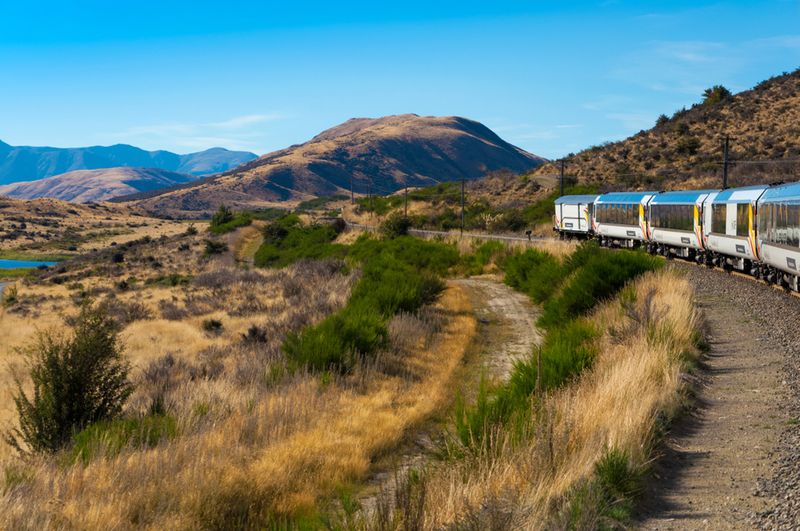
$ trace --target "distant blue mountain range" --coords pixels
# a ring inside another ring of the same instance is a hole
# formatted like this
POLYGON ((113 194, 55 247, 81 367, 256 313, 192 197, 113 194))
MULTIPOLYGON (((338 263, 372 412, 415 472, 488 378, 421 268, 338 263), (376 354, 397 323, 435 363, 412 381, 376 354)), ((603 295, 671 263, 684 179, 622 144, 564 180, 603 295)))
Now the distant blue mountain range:
POLYGON ((12 146, 0 141, 0 185, 23 181, 33 181, 60 174, 77 170, 86 170, 119 167, 137 167, 156 168, 196 176, 203 176, 226 171, 256 158, 256 154, 248 152, 232 151, 222 148, 214 148, 199 152, 181 155, 166 151, 147 151, 130 145, 96 146, 80 148, 67 148, 12 146))

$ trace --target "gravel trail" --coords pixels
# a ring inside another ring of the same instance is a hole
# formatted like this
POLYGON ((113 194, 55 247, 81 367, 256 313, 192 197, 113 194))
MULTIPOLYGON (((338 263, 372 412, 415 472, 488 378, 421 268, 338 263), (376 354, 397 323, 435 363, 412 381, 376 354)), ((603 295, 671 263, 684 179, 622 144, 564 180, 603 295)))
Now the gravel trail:
POLYGON ((541 336, 536 324, 539 312, 527 296, 514 290, 501 282, 499 277, 491 275, 483 275, 452 281, 466 288, 481 327, 479 348, 483 351, 480 360, 487 372, 493 379, 503 381, 509 377, 516 361, 530 356, 534 345, 540 343, 541 336))
POLYGON ((800 314, 800 300, 749 279, 687 264, 676 263, 688 276, 695 288, 697 303, 705 315, 710 349, 698 374, 698 392, 693 410, 675 423, 665 441, 662 456, 654 467, 653 478, 647 486, 641 526, 645 529, 797 529, 800 524, 800 435, 797 424, 800 399, 800 329, 797 325, 800 314))

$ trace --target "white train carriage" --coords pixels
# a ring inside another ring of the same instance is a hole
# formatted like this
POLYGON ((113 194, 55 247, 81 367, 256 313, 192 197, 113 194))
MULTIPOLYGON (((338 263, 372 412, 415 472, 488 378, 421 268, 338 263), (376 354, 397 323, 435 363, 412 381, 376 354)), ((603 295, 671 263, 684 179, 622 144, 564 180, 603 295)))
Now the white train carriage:
POLYGON ((592 222, 591 224, 593 204, 599 195, 570 195, 560 197, 555 200, 555 206, 554 229, 562 236, 583 238, 581 237, 588 237, 592 232, 592 222))
POLYGON ((757 250, 762 263, 760 269, 756 272, 758 276, 772 282, 776 282, 799 292, 798 275, 800 275, 800 182, 783 185, 771 187, 765 191, 757 205, 757 250))
POLYGON ((634 247, 648 240, 647 219, 647 212, 648 204, 658 192, 615 192, 601 195, 595 200, 594 208, 593 228, 602 245, 613 246, 634 247))
POLYGON ((705 256, 705 244, 703 236, 703 205, 707 198, 719 190, 698 190, 694 191, 685 191, 663 192, 654 196, 648 206, 649 250, 666 256, 673 255, 691 259, 703 260, 705 256))
POLYGON ((769 187, 765 184, 747 187, 728 189, 708 196, 704 203, 704 215, 703 232, 709 257, 714 264, 726 268, 731 268, 750 273, 754 268, 754 261, 759 260, 756 245, 756 212, 757 202, 769 187))

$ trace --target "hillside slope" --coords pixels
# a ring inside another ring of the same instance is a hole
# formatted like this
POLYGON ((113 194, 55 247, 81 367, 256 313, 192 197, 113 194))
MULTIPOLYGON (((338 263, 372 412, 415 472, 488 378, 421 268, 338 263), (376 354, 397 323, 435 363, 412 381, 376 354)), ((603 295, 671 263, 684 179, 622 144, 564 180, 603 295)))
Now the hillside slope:
POLYGON ((348 192, 352 181, 356 193, 389 193, 405 186, 422 186, 459 178, 475 179, 493 171, 504 169, 517 173, 526 172, 543 163, 544 159, 526 152, 504 141, 482 124, 461 117, 423 117, 409 114, 375 119, 353 119, 323 132, 306 143, 271 153, 228 172, 158 195, 140 196, 141 205, 149 211, 177 215, 192 215, 213 210, 222 202, 238 208, 255 208, 273 205, 278 202, 297 201, 313 197, 348 192))
MULTIPOLYGON (((743 163, 732 165, 730 173, 730 184, 734 186, 781 180, 795 180, 800 166, 795 161, 800 158, 800 70, 763 81, 752 89, 731 96, 711 97, 687 110, 679 110, 670 119, 663 115, 656 126, 622 141, 592 147, 566 158, 566 173, 584 182, 594 182, 609 188, 664 188, 720 186, 722 179, 722 147, 725 135, 730 135, 730 159, 744 161, 771 160, 764 164, 743 163)), ((551 175, 559 173, 556 162, 543 165, 535 171, 539 175, 551 175)))
POLYGON ((214 148, 199 152, 181 155, 166 151, 146 151, 130 145, 97 146, 78 148, 57 148, 49 147, 11 146, 0 141, 0 185, 24 181, 32 181, 77 170, 98 169, 126 166, 131 167, 156 168, 198 176, 222 172, 256 158, 255 153, 231 151, 221 148, 214 148))
POLYGON ((21 182, 0 186, 0 194, 17 199, 51 198, 78 203, 105 201, 115 197, 159 189, 194 181, 194 176, 153 168, 140 168, 119 167, 106 169, 74 171, 30 182, 21 182))

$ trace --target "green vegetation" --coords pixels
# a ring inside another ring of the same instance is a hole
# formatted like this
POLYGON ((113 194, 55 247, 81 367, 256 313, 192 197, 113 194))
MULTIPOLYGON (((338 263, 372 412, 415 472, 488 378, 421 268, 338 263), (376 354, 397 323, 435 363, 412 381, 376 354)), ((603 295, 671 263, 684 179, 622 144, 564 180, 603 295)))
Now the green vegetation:
POLYGON ((346 373, 355 366, 361 357, 370 355, 386 343, 388 335, 386 326, 389 319, 398 312, 412 312, 435 300, 445 286, 438 277, 459 262, 458 252, 451 246, 421 240, 406 236, 388 240, 377 240, 363 236, 349 249, 348 258, 362 267, 362 276, 353 291, 346 307, 315 326, 289 336, 284 344, 284 350, 295 365, 309 367, 316 370, 333 370, 346 373))
MULTIPOLYGON (((542 199, 525 207, 498 209, 483 199, 476 201, 468 200, 464 210, 464 227, 468 230, 485 230, 517 232, 542 224, 551 223, 554 209, 554 202, 561 193, 557 190, 542 199)), ((437 213, 409 215, 411 227, 448 231, 461 228, 460 195, 460 182, 446 182, 430 187, 412 191, 408 195, 409 202, 416 201, 428 202, 437 207, 441 207, 437 213)), ((362 198, 358 199, 359 211, 375 213, 382 216, 402 207, 404 199, 400 194, 395 196, 362 198)), ((587 194, 596 193, 598 187, 590 185, 573 185, 565 188, 565 194, 587 194)))
POLYGON ((69 451, 68 463, 81 462, 85 465, 97 457, 112 458, 119 454, 124 448, 154 447, 162 440, 174 438, 177 433, 177 422, 172 416, 158 414, 129 419, 119 419, 94 423, 82 430, 73 437, 73 444, 69 451))
POLYGON ((83 306, 71 336, 66 338, 44 331, 29 353, 30 375, 33 385, 33 394, 29 397, 21 380, 17 379, 17 391, 13 398, 19 415, 19 427, 6 434, 7 441, 22 452, 24 444, 35 452, 55 452, 68 443, 74 434, 95 422, 111 420, 120 414, 125 401, 132 391, 128 378, 129 367, 123 359, 118 342, 116 325, 101 306, 83 306))
POLYGON ((332 243, 343 228, 325 224, 303 226, 297 215, 291 214, 271 223, 264 228, 264 242, 255 253, 254 260, 255 265, 259 267, 283 267, 301 259, 341 258, 345 256, 346 250, 345 246, 332 243))
POLYGON ((213 255, 222 254, 228 250, 228 245, 222 241, 209 239, 205 239, 204 242, 205 246, 204 250, 204 254, 207 258, 213 255))
POLYGON ((7 279, 14 279, 25 278, 33 275, 37 270, 37 268, 13 268, 11 269, 0 269, 0 281, 7 279))
POLYGON ((703 105, 708 106, 712 106, 732 98, 732 93, 728 89, 721 85, 716 85, 705 90, 703 94, 703 105))
POLYGON ((389 238, 394 238, 408 234, 408 231, 411 226, 411 222, 410 219, 399 212, 395 212, 386 218, 381 224, 379 229, 383 236, 389 238))
POLYGON ((301 202, 295 209, 298 212, 305 212, 315 210, 320 210, 332 202, 348 199, 348 196, 340 194, 335 195, 318 197, 310 200, 301 202))
POLYGON ((661 261, 642 252, 614 251, 599 248, 594 242, 587 242, 579 247, 572 255, 562 262, 545 252, 534 249, 511 255, 502 261, 507 284, 527 294, 536 302, 542 304, 543 312, 538 323, 546 332, 543 342, 528 360, 518 363, 506 384, 492 391, 482 388, 476 405, 470 408, 463 406, 456 410, 456 435, 459 442, 467 448, 483 445, 491 427, 527 419, 531 413, 531 400, 538 392, 543 392, 563 385, 591 364, 594 354, 591 341, 597 334, 590 323, 583 318, 595 305, 617 293, 627 282, 643 273, 660 267, 661 261))
POLYGON ((209 231, 218 235, 231 232, 241 227, 251 225, 253 218, 252 214, 248 212, 242 212, 234 213, 229 208, 224 205, 220 205, 219 209, 212 217, 209 227, 209 231))
POLYGON ((289 215, 268 225, 264 230, 264 242, 256 253, 255 262, 257 266, 282 267, 303 259, 339 258, 361 268, 362 275, 352 292, 347 306, 316 325, 289 336, 282 347, 295 367, 311 367, 315 370, 345 372, 351 370, 361 357, 370 355, 386 343, 388 335, 386 326, 389 319, 398 312, 412 312, 436 299, 444 286, 438 277, 459 263, 459 254, 453 246, 421 240, 401 235, 402 231, 392 230, 393 239, 379 240, 363 234, 351 247, 333 243, 341 228, 328 225, 303 226, 296 215, 289 215))
POLYGON ((567 498, 561 511, 565 527, 569 529, 615 529, 621 527, 617 524, 629 522, 632 518, 634 507, 633 501, 642 490, 642 472, 632 466, 628 455, 622 451, 613 449, 608 451, 595 466, 592 477, 574 489, 567 498))

